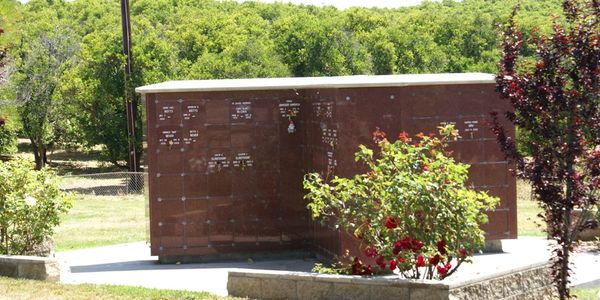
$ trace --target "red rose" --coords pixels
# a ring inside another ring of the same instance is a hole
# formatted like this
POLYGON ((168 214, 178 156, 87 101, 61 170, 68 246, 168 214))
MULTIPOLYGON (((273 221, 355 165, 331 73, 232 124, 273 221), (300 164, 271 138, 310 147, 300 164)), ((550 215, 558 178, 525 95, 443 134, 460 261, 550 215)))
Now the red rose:
POLYGON ((395 255, 398 255, 400 252, 402 248, 402 242, 398 240, 398 242, 397 240, 394 244, 393 254, 395 255))
POLYGON ((396 228, 398 225, 397 220, 394 218, 387 216, 386 219, 385 223, 385 227, 391 230, 392 229, 396 228))
POLYGON ((440 255, 436 254, 435 256, 429 258, 429 264, 433 265, 437 265, 440 261, 440 255))
POLYGON ((464 257, 465 259, 467 255, 467 251, 463 248, 462 247, 459 251, 460 257, 464 259, 464 257))
POLYGON ((394 271, 396 269, 397 265, 397 264, 396 260, 392 260, 389 262, 390 268, 390 270, 394 271))
POLYGON ((363 274, 361 275, 373 275, 373 273, 372 266, 370 265, 365 266, 367 267, 363 267, 363 274))
POLYGON ((412 249, 415 253, 421 250, 424 245, 424 243, 416 239, 413 239, 412 242, 412 249))
POLYGON ((402 264, 405 263, 405 259, 403 257, 399 256, 398 258, 397 256, 398 263, 402 264))
POLYGON ((443 277, 447 274, 448 270, 448 269, 444 268, 446 267, 441 265, 436 267, 438 274, 443 277))
POLYGON ((375 261, 378 266, 382 269, 385 269, 386 266, 385 257, 381 255, 377 257, 376 261, 375 261))
POLYGON ((368 246, 365 250, 365 255, 372 258, 377 256, 378 252, 377 251, 374 247, 370 246, 368 246))
POLYGON ((440 254, 442 255, 446 255, 447 253, 446 248, 445 250, 446 245, 446 241, 445 240, 441 240, 437 242, 437 248, 440 254))
POLYGON ((419 255, 417 258, 416 263, 416 267, 425 267, 425 261, 422 255, 419 255))
POLYGON ((400 243, 401 243, 401 250, 406 251, 410 250, 412 249, 412 245, 411 241, 409 237, 405 237, 400 243))

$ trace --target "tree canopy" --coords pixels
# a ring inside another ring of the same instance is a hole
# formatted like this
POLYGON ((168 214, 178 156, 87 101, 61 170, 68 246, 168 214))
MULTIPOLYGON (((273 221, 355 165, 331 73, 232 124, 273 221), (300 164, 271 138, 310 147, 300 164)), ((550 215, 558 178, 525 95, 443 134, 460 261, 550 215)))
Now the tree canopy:
MULTIPOLYGON (((532 35, 536 28, 545 33, 550 30, 549 16, 560 12, 561 0, 475 0, 427 2, 417 6, 394 9, 358 8, 339 10, 329 6, 321 7, 275 3, 243 2, 204 0, 137 0, 131 2, 131 16, 134 78, 132 83, 136 86, 168 80, 303 76, 327 76, 361 74, 433 73, 438 72, 496 72, 499 58, 500 24, 509 17, 513 4, 522 3, 522 10, 515 19, 523 27, 524 36, 532 35)), ((82 0, 68 1, 32 0, 23 5, 13 0, 0 0, 0 24, 7 24, 4 40, 9 48, 17 48, 30 31, 54 31, 53 26, 58 26, 74 35, 78 51, 74 54, 78 63, 61 73, 55 97, 63 98, 65 116, 77 130, 72 130, 74 140, 86 146, 105 145, 105 160, 117 163, 125 161, 127 156, 127 142, 122 68, 126 60, 122 54, 119 0, 82 0)), ((525 44, 523 53, 533 55, 533 51, 525 44)))

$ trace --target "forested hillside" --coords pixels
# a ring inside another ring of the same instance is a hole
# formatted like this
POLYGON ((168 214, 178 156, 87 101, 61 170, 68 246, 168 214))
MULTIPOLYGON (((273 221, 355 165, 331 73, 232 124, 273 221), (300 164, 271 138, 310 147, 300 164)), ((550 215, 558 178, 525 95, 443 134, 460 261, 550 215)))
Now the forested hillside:
MULTIPOLYGON (((496 72, 496 65, 499 60, 499 31, 516 3, 522 4, 517 20, 526 34, 534 34, 536 28, 546 32, 553 14, 560 14, 561 0, 474 0, 431 2, 416 6, 397 9, 375 9, 357 8, 338 10, 332 7, 297 6, 288 4, 239 3, 208 0, 131 0, 131 13, 133 48, 134 86, 138 86, 172 79, 202 79, 256 77, 459 72, 496 72)), ((118 0, 32 1, 22 5, 14 0, 0 0, 0 27, 6 29, 0 43, 8 46, 8 70, 15 75, 9 84, 4 84, 2 99, 14 100, 10 105, 17 104, 23 83, 39 64, 54 69, 46 74, 45 97, 53 101, 40 102, 48 113, 44 115, 45 121, 38 130, 45 144, 72 143, 88 146, 100 144, 105 146, 105 160, 116 163, 125 159, 127 150, 123 98, 123 56, 121 52, 120 6, 118 0), (43 53, 63 55, 64 61, 40 62, 43 53)), ((0 106, 0 115, 7 114, 7 105, 0 106)), ((29 93, 40 88, 29 86, 29 93)))

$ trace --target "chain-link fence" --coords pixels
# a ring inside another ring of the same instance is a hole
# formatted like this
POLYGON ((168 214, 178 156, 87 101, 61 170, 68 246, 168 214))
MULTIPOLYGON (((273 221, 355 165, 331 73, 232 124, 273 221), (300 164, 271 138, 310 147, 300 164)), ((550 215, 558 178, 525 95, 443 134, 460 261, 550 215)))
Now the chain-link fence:
POLYGON ((81 175, 75 175, 63 176, 61 187, 64 191, 76 192, 81 194, 114 196, 119 195, 143 194, 146 185, 147 173, 139 172, 114 172, 112 173, 89 174, 81 175))

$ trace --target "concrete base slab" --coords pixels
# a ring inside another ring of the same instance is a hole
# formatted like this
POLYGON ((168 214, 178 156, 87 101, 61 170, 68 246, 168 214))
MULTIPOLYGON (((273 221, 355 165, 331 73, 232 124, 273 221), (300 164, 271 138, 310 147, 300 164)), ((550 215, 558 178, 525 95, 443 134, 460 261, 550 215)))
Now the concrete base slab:
MULTIPOLYGON (((219 295, 227 295, 228 271, 251 270, 278 270, 307 272, 311 270, 315 262, 313 258, 284 260, 258 261, 245 261, 193 264, 159 264, 157 256, 151 256, 149 246, 143 242, 56 253, 57 257, 61 263, 61 282, 70 283, 87 283, 129 285, 156 288, 201 291, 206 291, 219 295)), ((522 238, 515 240, 502 240, 504 253, 474 255, 472 264, 463 264, 456 274, 444 281, 449 284, 470 280, 520 267, 542 263, 548 261, 550 254, 547 240, 541 238, 522 238)), ((573 271, 572 284, 576 286, 600 280, 600 253, 576 253, 573 257, 573 271)))

